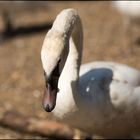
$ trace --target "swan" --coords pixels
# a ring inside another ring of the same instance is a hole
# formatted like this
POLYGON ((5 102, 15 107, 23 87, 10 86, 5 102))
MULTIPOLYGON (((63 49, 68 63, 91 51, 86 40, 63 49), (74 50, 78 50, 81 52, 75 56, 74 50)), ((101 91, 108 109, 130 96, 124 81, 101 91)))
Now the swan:
POLYGON ((61 11, 57 16, 51 28, 46 35, 42 47, 41 52, 41 56, 42 66, 44 71, 45 83, 45 87, 44 91, 42 104, 44 109, 48 112, 52 112, 55 118, 60 121, 64 122, 73 127, 77 128, 90 134, 97 134, 106 137, 111 138, 120 137, 124 137, 136 134, 140 134, 140 72, 137 70, 126 65, 113 62, 96 61, 81 65, 82 52, 83 44, 83 38, 82 23, 77 11, 75 9, 69 8, 61 11))
POLYGON ((131 48, 127 51, 130 51, 130 54, 134 53, 133 46, 133 42, 135 41, 133 37, 134 35, 133 31, 132 29, 133 25, 138 24, 136 25, 140 24, 140 1, 113 1, 112 3, 112 7, 117 10, 121 15, 122 13, 123 19, 124 32, 125 36, 128 36, 130 41, 129 40, 129 44, 125 44, 126 42, 124 41, 124 45, 128 46, 131 48))
POLYGON ((132 20, 135 19, 133 20, 138 19, 140 19, 140 1, 113 1, 112 4, 114 8, 115 8, 125 16, 126 16, 130 19, 132 20))

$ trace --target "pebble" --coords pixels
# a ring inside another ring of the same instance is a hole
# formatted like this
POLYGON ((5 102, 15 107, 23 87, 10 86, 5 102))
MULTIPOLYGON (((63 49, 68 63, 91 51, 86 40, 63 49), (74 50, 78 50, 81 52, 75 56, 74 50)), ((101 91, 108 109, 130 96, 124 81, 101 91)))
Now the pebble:
POLYGON ((33 95, 35 98, 39 98, 41 94, 42 93, 38 90, 36 90, 33 92, 33 95))

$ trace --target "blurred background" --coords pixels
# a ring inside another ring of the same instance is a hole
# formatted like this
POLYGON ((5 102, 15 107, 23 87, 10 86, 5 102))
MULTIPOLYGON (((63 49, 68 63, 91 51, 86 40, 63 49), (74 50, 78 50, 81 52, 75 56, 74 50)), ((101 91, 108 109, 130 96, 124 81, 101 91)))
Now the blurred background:
MULTIPOLYGON (((33 135, 14 130, 14 129, 2 124, 3 113, 7 111, 15 111, 20 113, 31 118, 36 118, 40 119, 53 120, 53 116, 49 113, 45 112, 42 107, 42 99, 44 87, 44 81, 42 65, 41 64, 40 53, 44 38, 49 28, 51 28, 53 22, 56 16, 62 9, 69 8, 75 8, 78 12, 82 20, 84 33, 84 43, 82 63, 101 60, 106 61, 112 61, 127 64, 131 66, 140 70, 140 65, 139 61, 140 55, 140 32, 139 25, 134 23, 130 24, 128 29, 125 28, 125 19, 124 15, 120 13, 117 9, 113 7, 111 1, 92 1, 88 2, 76 1, 63 2, 49 1, 1 1, 0 4, 0 120, 0 138, 45 138, 45 136, 37 135, 33 135)), ((8 121, 12 121, 12 119, 8 121)))

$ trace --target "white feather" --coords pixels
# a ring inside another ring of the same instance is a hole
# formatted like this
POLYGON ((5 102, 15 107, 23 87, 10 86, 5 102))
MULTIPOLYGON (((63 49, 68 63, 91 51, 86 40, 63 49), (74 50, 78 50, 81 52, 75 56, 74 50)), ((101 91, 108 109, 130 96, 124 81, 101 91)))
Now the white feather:
MULTIPOLYGON (((77 13, 74 9, 66 9, 61 12, 57 17, 51 30, 55 33, 55 31, 62 33, 63 31, 63 37, 57 38, 63 44, 63 48, 59 45, 60 43, 55 42, 57 47, 56 52, 55 59, 53 56, 53 52, 48 52, 44 48, 43 50, 43 55, 51 55, 51 58, 43 60, 44 59, 42 56, 42 62, 47 74, 47 68, 51 65, 56 65, 52 62, 56 61, 56 56, 60 58, 60 52, 62 55, 62 50, 69 46, 69 51, 68 56, 61 74, 59 79, 58 86, 60 90, 57 94, 56 106, 53 111, 54 117, 71 125, 92 134, 96 133, 103 136, 108 137, 120 137, 132 135, 140 132, 140 93, 140 72, 137 70, 126 65, 116 63, 112 62, 93 62, 85 64, 80 67, 81 55, 82 51, 82 27, 81 23, 80 18, 77 13), (72 31, 71 39, 69 35, 72 31), (67 39, 61 39, 66 37, 67 39)), ((45 48, 47 47, 45 46, 42 47, 45 48)))

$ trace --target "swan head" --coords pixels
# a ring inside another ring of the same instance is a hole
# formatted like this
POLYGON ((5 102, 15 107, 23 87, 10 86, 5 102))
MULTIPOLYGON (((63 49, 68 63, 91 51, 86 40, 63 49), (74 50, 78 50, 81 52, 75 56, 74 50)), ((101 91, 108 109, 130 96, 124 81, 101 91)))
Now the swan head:
POLYGON ((56 99, 58 90, 58 82, 60 74, 59 70, 61 69, 59 68, 60 62, 60 56, 65 44, 64 45, 63 36, 61 33, 55 31, 55 34, 51 29, 47 34, 44 40, 44 41, 41 52, 41 58, 42 64, 44 71, 45 83, 45 87, 43 101, 43 109, 44 107, 45 111, 50 112, 54 109, 56 103, 56 99))

